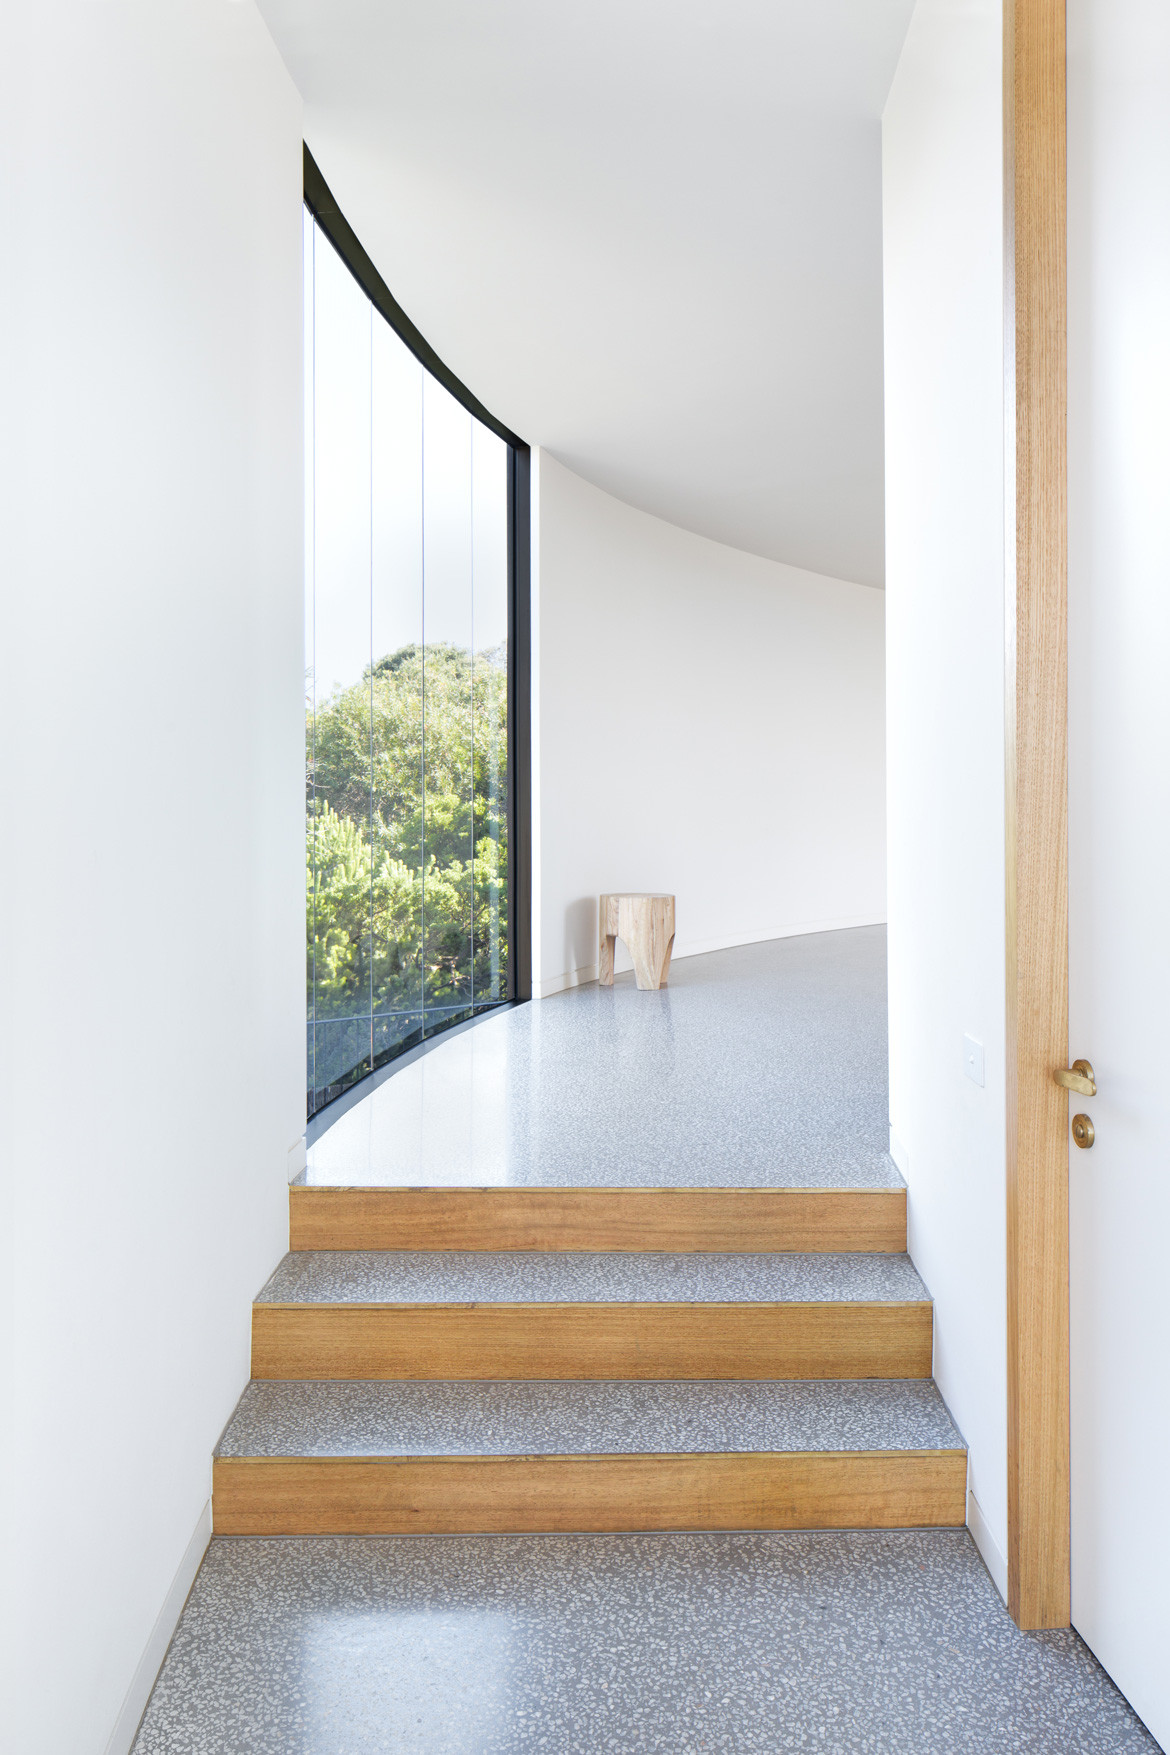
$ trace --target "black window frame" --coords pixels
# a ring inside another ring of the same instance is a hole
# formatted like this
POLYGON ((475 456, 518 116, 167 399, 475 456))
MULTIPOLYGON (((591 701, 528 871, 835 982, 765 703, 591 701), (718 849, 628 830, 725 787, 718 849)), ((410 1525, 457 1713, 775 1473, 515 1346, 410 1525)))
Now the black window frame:
POLYGON ((309 1143, 386 1077, 454 1031, 467 1029, 506 1007, 531 999, 531 530, 530 507, 531 457, 529 445, 497 419, 442 361, 393 296, 340 209, 306 143, 303 148, 303 201, 317 225, 376 309, 420 363, 471 414, 507 445, 508 653, 507 684, 508 775, 506 804, 508 839, 507 881, 508 959, 507 998, 483 1009, 481 1015, 426 1032, 416 1045, 388 1054, 336 1095, 314 1109, 307 1124, 309 1143))

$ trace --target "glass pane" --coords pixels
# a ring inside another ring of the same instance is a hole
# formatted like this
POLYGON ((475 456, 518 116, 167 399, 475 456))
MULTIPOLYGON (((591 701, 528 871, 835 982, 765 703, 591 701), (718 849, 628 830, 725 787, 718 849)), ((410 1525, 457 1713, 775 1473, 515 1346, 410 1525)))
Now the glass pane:
POLYGON ((370 701, 371 457, 371 308, 360 288, 318 230, 314 252, 313 663, 314 683, 312 809, 315 878, 313 935, 315 1054, 326 1059, 315 1071, 318 1093, 369 1067, 371 1051, 371 902, 372 898, 370 701), (344 1028, 323 1030, 330 1019, 345 1020, 344 1028))
POLYGON ((406 1011, 417 1014, 422 1007, 423 679, 423 520, 422 464, 423 368, 384 321, 376 316, 373 340, 373 563, 372 630, 374 660, 371 687, 373 910, 373 1015, 406 1011))
POLYGON ((380 1066, 404 1051, 417 1045, 423 1038, 423 1015, 420 1009, 412 1012, 402 1011, 375 1014, 373 1021, 373 1049, 375 1066, 380 1066))
POLYGON ((472 416, 428 374, 423 395, 424 668, 424 835, 423 844, 424 1010, 466 1008, 472 999, 471 884, 472 867, 471 652, 473 637, 471 479, 472 416))
POLYGON ((473 996, 476 1003, 497 1003, 507 997, 507 672, 508 580, 507 448, 502 440, 475 421, 472 446, 473 598, 474 607, 472 748, 474 780, 473 996))
POLYGON ((508 449, 427 372, 373 306, 310 216, 305 215, 307 1040, 310 1114, 394 1055, 508 997, 508 449))
POLYGON ((317 1081, 315 1093, 318 1107, 339 1095, 357 1080, 372 1070, 370 1050, 371 1033, 369 1016, 318 1022, 314 1029, 314 1057, 317 1081))

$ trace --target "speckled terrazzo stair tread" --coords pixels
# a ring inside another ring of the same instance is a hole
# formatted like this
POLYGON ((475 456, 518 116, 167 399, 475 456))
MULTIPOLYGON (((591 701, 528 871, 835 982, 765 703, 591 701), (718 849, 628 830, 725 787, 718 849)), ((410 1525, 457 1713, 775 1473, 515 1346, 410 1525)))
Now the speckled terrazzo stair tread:
POLYGON ((338 1749, 436 1755, 479 1748, 548 1755, 731 1750, 740 1755, 819 1750, 824 1755, 1160 1755, 1157 1744, 1072 1628, 1036 1635, 1015 1627, 967 1530, 945 1530, 578 1536, 450 1537, 214 1541, 201 1567, 144 1718, 133 1755, 335 1755, 338 1749))
POLYGON ((962 1450, 963 1443, 934 1384, 928 1381, 736 1382, 300 1382, 251 1382, 216 1448, 216 1457, 409 1457, 703 1454, 939 1450, 962 1450))
POLYGON ((734 1165, 691 1163, 672 1174, 673 1165, 590 1165, 571 1178, 560 1163, 515 1166, 502 1181, 474 1180, 474 1170, 461 1174, 430 1166, 430 1174, 420 1174, 416 1166, 395 1175, 393 1167, 376 1162, 362 1168, 364 1175, 338 1173, 330 1180, 320 1170, 302 1169, 292 1179, 289 1187, 361 1190, 395 1189, 488 1192, 504 1189, 542 1191, 550 1194, 621 1191, 717 1192, 725 1190, 777 1191, 781 1190, 849 1194, 906 1189, 907 1183, 889 1154, 881 1150, 861 1164, 846 1156, 829 1165, 786 1165, 776 1168, 738 1170, 734 1165))
POLYGON ((638 1156, 627 1140, 612 1163, 598 1157, 583 1164, 526 1159, 509 1166, 500 1181, 487 1181, 482 1170, 467 1168, 410 1164, 403 1168, 377 1159, 361 1166, 359 1171, 346 1167, 329 1176, 319 1163, 300 1173, 292 1186, 332 1188, 478 1189, 503 1187, 550 1191, 621 1190, 719 1191, 724 1189, 793 1190, 849 1193, 904 1189, 907 1183, 886 1151, 875 1149, 872 1153, 824 1152, 822 1161, 753 1162, 754 1152, 741 1163, 683 1153, 677 1161, 665 1162, 655 1153, 638 1156))
POLYGON ((256 1303, 364 1304, 385 1303, 583 1303, 928 1302, 930 1295, 906 1254, 678 1254, 442 1251, 428 1252, 297 1251, 286 1256, 260 1293, 256 1303))

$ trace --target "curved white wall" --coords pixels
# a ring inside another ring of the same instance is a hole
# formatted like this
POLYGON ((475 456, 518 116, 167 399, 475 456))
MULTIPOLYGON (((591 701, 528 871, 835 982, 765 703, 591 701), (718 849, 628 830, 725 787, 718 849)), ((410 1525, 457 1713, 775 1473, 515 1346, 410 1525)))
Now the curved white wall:
POLYGON ((299 98, 253 5, 212 0, 47 0, 6 14, 0 88, 5 180, 0 491, 5 667, 1 696, 8 845, 0 873, 6 939, 0 1105, 3 1144, 0 1499, 3 1609, 0 1744, 17 1755, 124 1755, 207 1536, 211 1450, 249 1374, 249 1302, 287 1245, 287 1151, 304 1131, 301 151, 299 98))
POLYGON ((673 891, 678 905, 677 957, 797 933, 880 922, 885 918, 883 594, 871 588, 815 575, 695 536, 616 500, 579 478, 545 452, 534 456, 533 734, 534 738, 534 994, 547 995, 596 975, 598 893, 626 888, 673 891))
POLYGON ((889 744, 889 970, 891 1150, 909 1185, 909 1249, 935 1300, 934 1376, 969 1446, 969 1522, 1000 1588, 1006 1591, 1007 1502, 1006 1417, 1004 711, 1003 680, 1004 552, 1002 7, 999 0, 919 0, 887 105, 883 123, 889 744), (966 1035, 984 1045, 984 1083, 965 1077, 966 1035))

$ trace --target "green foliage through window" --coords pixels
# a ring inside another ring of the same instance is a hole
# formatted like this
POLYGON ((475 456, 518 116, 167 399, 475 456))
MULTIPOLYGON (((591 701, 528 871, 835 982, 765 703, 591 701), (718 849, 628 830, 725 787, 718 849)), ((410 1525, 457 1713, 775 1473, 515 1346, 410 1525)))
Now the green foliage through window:
POLYGON ((305 480, 307 991, 308 1106, 311 1115, 392 1056, 509 996, 507 652, 511 594, 509 447, 411 352, 305 209, 305 480))
POLYGON ((307 929, 309 1008, 317 1024, 382 1018, 420 1030, 424 1012, 457 1013, 507 997, 507 673, 505 648, 474 655, 450 644, 407 646, 376 661, 359 682, 334 694, 307 714, 307 929))

